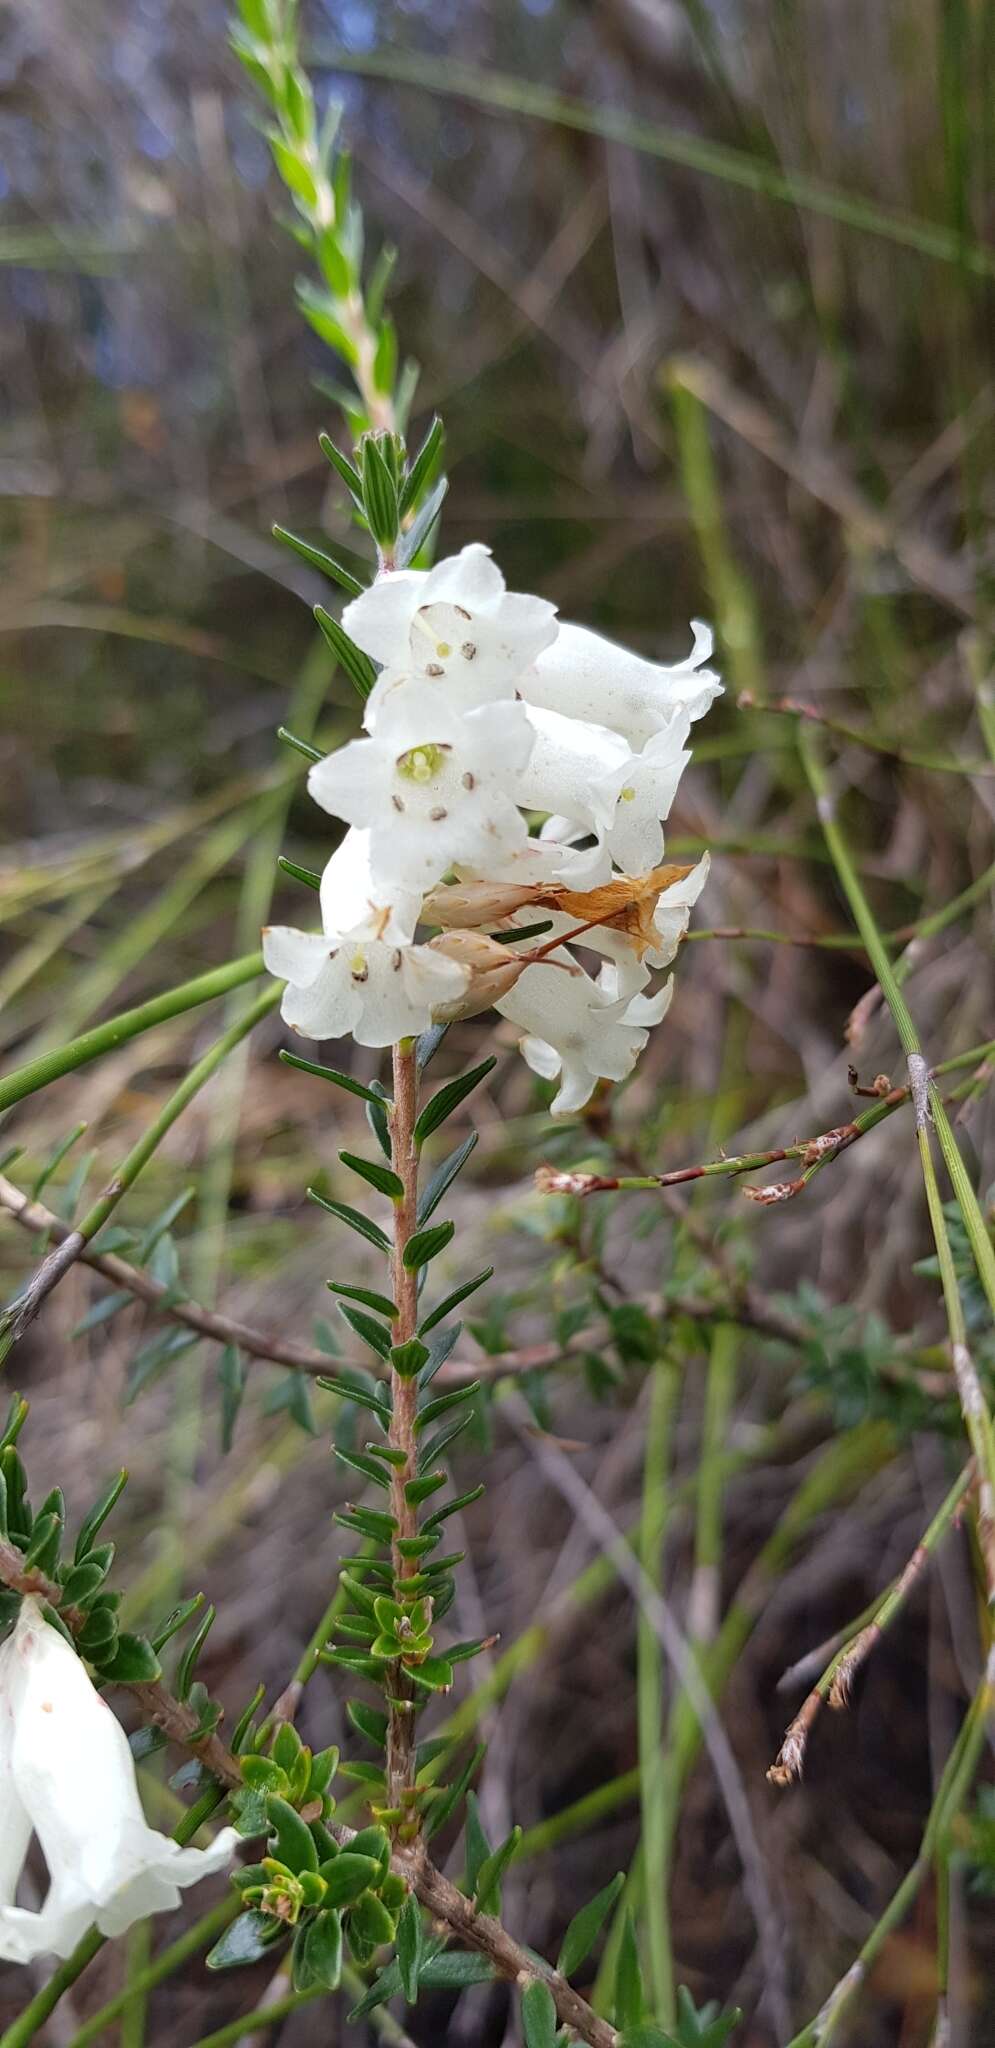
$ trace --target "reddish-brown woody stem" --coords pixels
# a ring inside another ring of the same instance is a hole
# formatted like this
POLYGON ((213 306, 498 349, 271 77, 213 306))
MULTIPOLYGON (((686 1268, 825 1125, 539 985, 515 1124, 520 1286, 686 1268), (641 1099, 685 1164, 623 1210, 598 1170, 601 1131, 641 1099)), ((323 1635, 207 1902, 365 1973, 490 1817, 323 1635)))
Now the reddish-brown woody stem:
MULTIPOLYGON (((404 1189, 396 1204, 391 1269, 392 1294, 397 1311, 395 1344, 404 1345, 417 1334, 417 1272, 404 1266, 404 1250, 417 1229, 418 1150, 413 1131, 417 1114, 417 1065, 413 1043, 406 1041, 392 1048, 394 1097, 390 1121, 392 1166, 404 1189)), ((390 1446, 404 1453, 404 1463, 391 1469, 391 1509, 395 1524, 392 1552, 395 1588, 417 1571, 417 1560, 403 1556, 398 1542, 417 1536, 417 1508, 409 1503, 404 1489, 417 1475, 415 1424, 417 1409, 417 1376, 403 1375, 391 1367, 392 1416, 389 1433, 390 1446)), ((415 1745, 414 1686, 400 1662, 391 1670, 387 1744, 387 1807, 407 1817, 395 1825, 399 1839, 411 1839, 418 1830, 414 1807, 415 1745)))

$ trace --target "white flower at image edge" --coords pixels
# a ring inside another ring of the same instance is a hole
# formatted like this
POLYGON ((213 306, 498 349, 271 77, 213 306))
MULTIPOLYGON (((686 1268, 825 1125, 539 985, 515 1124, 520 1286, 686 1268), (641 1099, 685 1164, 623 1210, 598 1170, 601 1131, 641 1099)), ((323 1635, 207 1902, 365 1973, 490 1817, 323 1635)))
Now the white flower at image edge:
POLYGON ((280 1013, 291 1029, 316 1040, 352 1035, 359 1044, 380 1048, 428 1029, 435 1006, 458 1001, 469 983, 467 969, 424 946, 411 944, 421 902, 421 894, 404 889, 376 890, 369 871, 369 834, 350 831, 323 871, 320 893, 323 933, 306 933, 289 927, 267 927, 262 934, 264 960, 269 973, 287 982, 280 1013))
POLYGON ((492 703, 463 714, 451 709, 440 690, 411 680, 392 694, 371 737, 352 741, 314 765, 308 775, 309 792, 325 810, 370 833, 369 854, 373 883, 386 888, 396 884, 425 891, 456 862, 475 864, 493 872, 496 862, 524 845, 528 830, 517 804, 518 784, 534 740, 523 706, 510 700, 492 703))
POLYGON ((372 731, 398 676, 413 676, 441 685, 451 705, 463 711, 512 694, 516 679, 554 639, 557 629, 554 605, 535 596, 507 593, 503 577, 484 545, 475 542, 427 571, 403 570, 379 574, 370 588, 344 608, 342 624, 354 641, 387 671, 370 696, 365 722, 372 731))
POLYGON ((669 720, 676 710, 683 710, 692 722, 704 714, 723 687, 719 677, 706 666, 714 647, 711 629, 698 620, 692 621, 693 647, 685 661, 672 665, 653 663, 583 627, 562 623, 555 639, 519 683, 520 694, 531 704, 608 727, 627 740, 632 749, 641 749, 669 720))
POLYGON ((565 950, 553 954, 550 961, 528 967, 512 990, 495 1004, 495 1008, 525 1032, 518 1046, 529 1067, 546 1080, 560 1079, 560 1089, 551 1106, 552 1114, 563 1115, 580 1110, 589 1099, 599 1079, 625 1080, 647 1041, 649 1027, 663 1019, 673 994, 672 980, 652 999, 641 994, 619 998, 590 979, 565 950))
POLYGON ((94 1687, 80 1657, 44 1618, 35 1599, 24 1597, 13 1632, 0 1649, 0 1958, 22 1964, 47 1953, 66 1958, 92 1923, 108 1936, 117 1936, 152 1913, 177 1908, 182 1890, 228 1864, 240 1839, 234 1829, 223 1829, 208 1849, 184 1848, 147 1825, 139 1799, 133 1758, 123 1729, 94 1687), (15 1892, 32 1832, 37 1834, 48 1867, 49 1892, 38 1913, 14 1905, 15 1892))

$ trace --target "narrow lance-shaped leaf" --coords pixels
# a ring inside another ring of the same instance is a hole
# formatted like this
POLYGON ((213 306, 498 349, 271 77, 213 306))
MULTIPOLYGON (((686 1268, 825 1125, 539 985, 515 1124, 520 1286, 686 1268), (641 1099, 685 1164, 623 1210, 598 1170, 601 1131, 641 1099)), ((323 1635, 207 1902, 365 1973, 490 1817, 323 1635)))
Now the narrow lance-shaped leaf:
POLYGON ((279 855, 277 864, 281 871, 290 877, 304 884, 316 892, 320 889, 321 876, 317 871, 313 871, 303 867, 284 856, 279 855))
POLYGON ((623 1918, 617 1958, 614 1989, 614 2016, 616 2025, 624 2030, 634 2027, 642 2018, 645 2008, 645 1996, 634 1923, 630 1912, 626 1911, 623 1918))
POLYGON ((194 1680, 198 1660, 216 1616, 216 1608, 212 1604, 207 1607, 201 1623, 185 1652, 178 1668, 176 1682, 176 1691, 179 1698, 184 1701, 188 1696, 194 1680))
POLYGON ((469 1281, 464 1283, 445 1298, 419 1325, 419 1334, 424 1336, 446 1317, 454 1308, 458 1306, 488 1280, 492 1277, 494 1269, 489 1267, 469 1281))
POLYGON ((555 2004, 548 1985, 535 1978, 526 1988, 522 1996, 522 2013, 523 2031, 526 2048, 555 2048, 557 2022, 555 2004))
POLYGON ((419 1985, 419 1974, 424 1951, 424 1931, 421 1910, 413 1894, 409 1893, 398 1920, 395 1939, 402 1986, 406 2002, 413 2006, 417 2001, 419 1985))
POLYGON ((624 1873, 619 1873, 580 1910, 568 1926, 557 1962, 557 1970, 568 1978, 581 1965, 591 1950, 605 1921, 625 1883, 624 1873))
POLYGON ((468 1073, 444 1084, 422 1109, 414 1125, 414 1139, 419 1145, 440 1126, 494 1068, 497 1062, 495 1057, 490 1057, 468 1073))
POLYGON ((123 1468, 108 1485, 88 1513, 81 1526, 76 1541, 74 1556, 77 1563, 81 1562, 92 1548, 100 1530, 119 1498, 127 1482, 128 1474, 123 1468))
POLYGON ((497 1913, 500 1909, 500 1893, 503 1876, 517 1850, 522 1837, 521 1826, 515 1826, 503 1844, 483 1863, 478 1875, 476 1889, 476 1898, 481 1911, 485 1913, 497 1913))
POLYGON ((350 1206, 325 1197, 309 1186, 307 1193, 309 1199, 347 1225, 383 1253, 389 1254, 391 1247, 385 1234, 377 1225, 350 1206))
POLYGON ((415 1270, 428 1263, 450 1243, 455 1233, 455 1225, 451 1220, 415 1232, 405 1245, 403 1253, 403 1264, 407 1270, 415 1270))
POLYGON ((357 1385, 354 1380, 318 1375, 317 1385, 334 1394, 345 1402, 355 1402, 376 1415, 385 1430, 389 1428, 391 1416, 391 1408, 371 1391, 357 1385))
POLYGON ((420 1227, 427 1222, 470 1156, 478 1141, 477 1132, 471 1132, 465 1140, 444 1160, 430 1177, 419 1199, 417 1213, 417 1221, 420 1227))
POLYGON ((420 447, 410 466, 400 495, 400 510, 402 518, 417 503, 424 488, 432 476, 441 454, 444 441, 444 427, 440 415, 435 415, 420 447))
POLYGON ((398 1314, 397 1306, 390 1298, 373 1290, 344 1283, 329 1281, 325 1283, 331 1292, 346 1299, 356 1301, 390 1319, 395 1319, 398 1314))
POLYGON ((393 1201, 402 1200, 404 1192, 403 1183, 398 1175, 378 1161, 370 1161, 345 1150, 339 1152, 340 1161, 376 1190, 393 1201))
POLYGON ((308 564, 335 581, 351 596, 356 597, 362 593, 364 586, 345 566, 323 550, 303 540, 277 523, 272 528, 274 537, 293 551, 308 564))
POLYGON ((287 1065, 330 1082, 334 1085, 367 1101, 378 1100, 371 1089, 350 1075, 329 1067, 309 1061, 282 1048, 279 1057, 287 1065))
POLYGON ((359 1337, 385 1361, 389 1358, 393 1341, 391 1332, 369 1315, 341 1300, 338 1304, 339 1312, 359 1337))
POLYGON ((314 615, 319 627, 341 666, 362 698, 369 696, 376 680, 376 671, 370 659, 349 637, 339 623, 320 604, 314 607, 314 615))
POLYGON ((288 728, 281 726, 277 730, 277 737, 296 751, 313 764, 319 762, 323 757, 321 751, 291 732, 288 728))

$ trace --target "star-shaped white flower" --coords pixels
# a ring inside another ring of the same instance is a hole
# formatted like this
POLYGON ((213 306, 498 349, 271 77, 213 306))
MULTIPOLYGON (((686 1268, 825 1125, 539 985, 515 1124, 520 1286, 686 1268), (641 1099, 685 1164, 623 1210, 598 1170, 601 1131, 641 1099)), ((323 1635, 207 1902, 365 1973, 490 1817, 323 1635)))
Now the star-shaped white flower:
POLYGON ((25 1596, 12 1634, 0 1649, 0 1958, 24 1964, 43 1954, 66 1957, 93 1923, 107 1936, 117 1936, 152 1913, 178 1907, 182 1890, 229 1863, 239 1839, 235 1829, 222 1829, 209 1849, 184 1848, 147 1825, 140 1803, 132 1755, 122 1727, 94 1687, 82 1661, 58 1631, 45 1621, 37 1600, 25 1596), (32 1832, 37 1834, 48 1867, 49 1891, 38 1913, 14 1905, 16 1886, 32 1832))
POLYGON ((667 723, 675 710, 683 710, 691 722, 702 715, 722 689, 721 680, 707 665, 713 649, 712 631, 699 621, 693 621, 694 648, 685 661, 671 666, 651 662, 585 628, 562 623, 556 637, 518 684, 520 692, 530 704, 606 726, 627 740, 632 748, 640 749, 667 723))
POLYGON ((503 578, 487 548, 475 542, 427 571, 405 570, 381 573, 368 590, 345 607, 342 622, 347 633, 386 670, 368 701, 366 722, 372 730, 397 679, 410 675, 439 685, 454 708, 466 710, 512 694, 518 677, 555 638, 557 624, 554 605, 538 597, 507 592, 503 578))
POLYGON ((424 892, 458 861, 488 869, 524 845, 528 830, 516 803, 520 778, 534 739, 523 706, 508 699, 464 713, 453 710, 437 687, 410 680, 388 699, 371 738, 355 740, 310 768, 308 788, 321 807, 370 833, 370 868, 377 887, 402 884, 424 892))
POLYGON ((468 985, 468 972, 454 961, 412 941, 421 903, 420 893, 376 888, 369 868, 369 834, 349 832, 323 873, 320 895, 323 929, 320 935, 286 927, 267 927, 263 933, 263 954, 268 971, 286 982, 280 1015, 292 1029, 317 1040, 351 1035, 361 1044, 379 1048, 427 1030, 437 1006, 456 1004, 468 985))

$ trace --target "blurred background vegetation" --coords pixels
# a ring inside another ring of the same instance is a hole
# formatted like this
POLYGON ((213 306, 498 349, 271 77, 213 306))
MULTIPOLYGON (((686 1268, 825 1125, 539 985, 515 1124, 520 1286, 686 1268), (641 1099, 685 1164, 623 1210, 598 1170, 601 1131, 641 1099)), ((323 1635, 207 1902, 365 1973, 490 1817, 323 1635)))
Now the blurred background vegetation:
MULTIPOLYGON (((738 1613, 718 1685, 762 1850, 792 2009, 800 2025, 843 1972, 916 1852, 936 1776, 978 1671, 969 1547, 955 1533, 864 1675, 849 1714, 821 1717, 802 1785, 775 1792, 763 1774, 805 1686, 776 1692, 783 1670, 834 1636, 901 1570, 962 1456, 940 1343, 944 1331, 908 1111, 844 1155, 787 1208, 750 1207, 733 1181, 584 1208, 531 1194, 534 1165, 610 1156, 660 1169, 813 1135, 854 1113, 846 1066, 902 1078, 893 1030, 872 989, 798 759, 791 696, 832 719, 833 780, 869 896, 903 953, 907 996, 934 1061, 991 1036, 995 720, 991 676, 995 11, 974 1, 512 0, 329 0, 306 11, 306 49, 322 98, 341 99, 370 240, 399 248, 391 310, 422 371, 414 421, 443 412, 449 444, 444 551, 484 538, 516 587, 661 659, 684 653, 692 614, 715 621, 729 692, 701 733, 673 820, 667 856, 715 852, 670 1016, 621 1100, 551 1138, 543 1090, 516 1059, 507 1026, 460 1026, 451 1067, 491 1039, 498 1052, 464 1214, 499 1267, 467 1352, 561 1343, 607 1310, 602 1337, 549 1371, 498 1375, 457 1472, 489 1465, 489 1497, 467 1516, 463 1633, 503 1638, 453 1703, 492 1742, 480 1795, 495 1840, 517 1819, 528 1832, 506 1890, 506 1918, 542 1950, 611 1870, 627 1868, 647 1949, 660 1939, 661 1894, 640 1872, 667 1864, 677 1979, 746 2008, 743 2043, 770 2041, 752 1903, 707 1765, 678 1780, 673 1727, 655 1744, 655 1667, 597 1541, 550 1490, 510 1389, 563 1441, 621 1528, 642 1520, 645 1559, 702 1643, 738 1613), (612 1314, 631 1296, 651 1307, 650 1335, 612 1314), (661 1293, 702 1309, 656 1323, 661 1293)), ((3 24, 0 126, 2 427, 0 1038, 8 1066, 253 945, 270 910, 306 922, 308 905, 274 867, 279 849, 316 868, 331 850, 278 724, 334 744, 358 725, 358 701, 316 640, 308 606, 328 590, 270 537, 273 522, 362 551, 316 437, 334 416, 328 359, 292 304, 299 253, 278 222, 282 199, 215 0, 30 0, 3 24)), ((6 1368, 32 1402, 31 1467, 84 1501, 119 1462, 132 1468, 127 1568, 136 1617, 199 1585, 219 1604, 208 1676, 234 1711, 257 1680, 282 1685, 327 1600, 336 1565, 328 1401, 274 1365, 240 1371, 133 1304, 106 1318, 108 1283, 78 1266, 6 1368)), ((285 1033, 268 1020, 175 1125, 120 1212, 132 1243, 191 1185, 155 1272, 170 1287, 302 1343, 337 1344, 324 1282, 338 1253, 303 1191, 363 1122, 275 1059, 285 1033)), ((187 1069, 249 1000, 240 994, 135 1041, 19 1108, 1 1133, 24 1189, 78 1124, 88 1126, 42 1190, 60 1215, 102 1184, 187 1069)), ((882 1951, 852 2039, 926 2048, 935 1996, 936 1911, 929 1887, 882 1951)), ((951 1889, 952 2040, 982 2042, 992 2025, 991 1914, 965 1860, 951 1889)), ((236 2013, 246 1987, 193 1971, 105 2038, 191 2040, 236 2013)), ((502 1993, 483 1988, 407 2021, 419 2043, 514 2040, 502 1993)), ((48 2025, 58 2045, 121 1983, 122 1957, 109 1953, 48 2025)), ((995 1154, 983 1084, 961 1106, 957 1131, 983 1195, 995 1154)), ((301 1727, 318 1742, 341 1729, 338 1690, 324 1673, 308 1693, 301 1727)), ((5 1293, 30 1270, 29 1241, 6 1216, 0 1237, 5 1293)), ((288 2048, 314 2038, 306 2011, 274 2035, 288 2048)), ((995 1363, 982 1304, 969 1298, 985 1370, 995 1363)), ((5 1974, 0 2012, 19 2010, 20 1983, 5 1974)))

